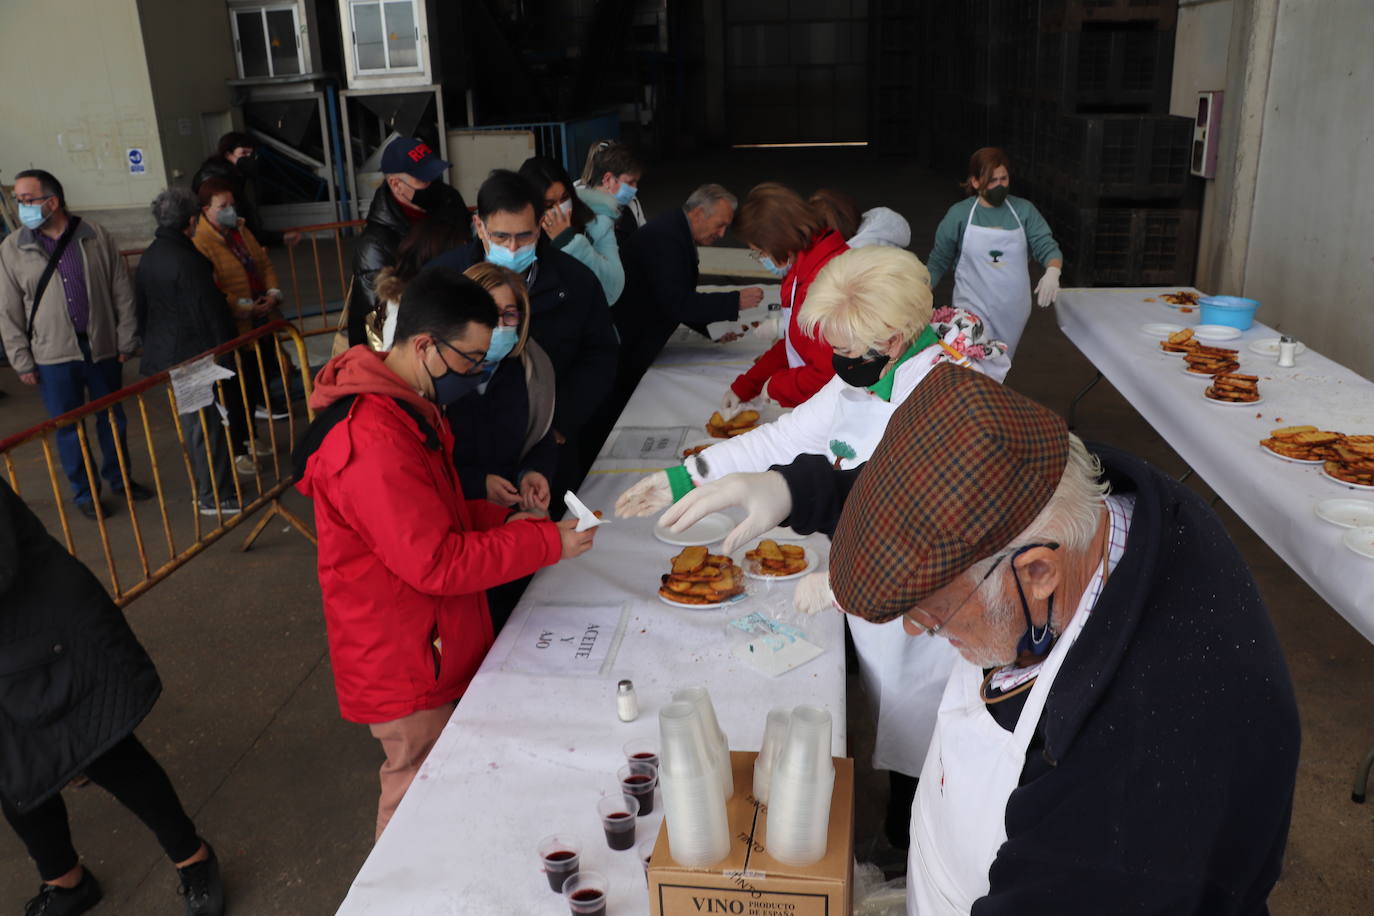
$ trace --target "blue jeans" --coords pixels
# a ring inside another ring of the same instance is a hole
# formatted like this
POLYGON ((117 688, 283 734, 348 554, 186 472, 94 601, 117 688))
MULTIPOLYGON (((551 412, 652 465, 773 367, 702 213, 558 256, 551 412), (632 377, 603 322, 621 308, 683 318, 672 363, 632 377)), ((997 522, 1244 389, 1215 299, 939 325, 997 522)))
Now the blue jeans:
MULTIPOLYGON (((37 366, 39 386, 44 405, 50 416, 55 417, 116 391, 122 387, 122 365, 114 358, 95 362, 90 359, 89 345, 83 334, 78 339, 84 356, 83 360, 37 366)), ((92 502, 92 486, 87 476, 76 425, 59 430, 56 437, 62 467, 71 484, 75 503, 92 502)), ((124 485, 107 411, 93 417, 103 459, 98 472, 116 491, 123 491, 124 485)), ((128 460, 125 416, 121 407, 115 407, 113 412, 118 430, 119 445, 128 460)))

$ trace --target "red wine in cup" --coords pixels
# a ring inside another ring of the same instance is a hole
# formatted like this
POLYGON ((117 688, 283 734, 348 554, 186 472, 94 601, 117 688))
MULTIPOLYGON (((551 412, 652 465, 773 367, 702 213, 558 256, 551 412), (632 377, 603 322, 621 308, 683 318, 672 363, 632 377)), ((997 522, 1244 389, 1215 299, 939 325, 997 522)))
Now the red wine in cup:
POLYGON ((604 894, 601 890, 594 888, 585 888, 575 891, 570 895, 570 899, 579 905, 575 912, 580 916, 604 916, 606 911, 604 894), (602 905, 595 909, 587 909, 598 903, 602 905))
POLYGON ((566 850, 557 850, 544 856, 545 869, 549 884, 552 890, 557 893, 561 893, 566 880, 578 872, 578 863, 574 861, 576 853, 566 850))
POLYGON ((645 774, 632 774, 622 781, 623 794, 628 798, 635 798, 639 803, 639 816, 645 816, 653 812, 654 805, 654 790, 653 777, 645 774))
POLYGON ((611 849, 620 850, 631 848, 634 844, 635 834, 633 818, 629 811, 608 814, 606 819, 610 822, 605 828, 605 834, 608 845, 611 849))

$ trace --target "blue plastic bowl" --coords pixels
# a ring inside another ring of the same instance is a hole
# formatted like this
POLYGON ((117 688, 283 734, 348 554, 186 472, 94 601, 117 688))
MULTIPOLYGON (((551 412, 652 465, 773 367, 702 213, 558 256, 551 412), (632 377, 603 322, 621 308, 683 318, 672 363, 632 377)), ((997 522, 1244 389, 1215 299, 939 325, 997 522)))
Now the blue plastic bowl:
POLYGON ((1204 324, 1224 325, 1246 331, 1252 326, 1255 313, 1260 304, 1257 300, 1232 296, 1210 296, 1201 298, 1197 301, 1201 307, 1199 323, 1204 324))

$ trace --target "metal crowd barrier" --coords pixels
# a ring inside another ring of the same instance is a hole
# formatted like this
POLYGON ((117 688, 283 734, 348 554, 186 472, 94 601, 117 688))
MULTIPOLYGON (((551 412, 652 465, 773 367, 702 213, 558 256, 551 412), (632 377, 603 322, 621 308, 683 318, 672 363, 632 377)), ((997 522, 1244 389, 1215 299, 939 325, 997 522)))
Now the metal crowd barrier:
POLYGON ((313 543, 317 542, 309 526, 281 504, 281 496, 292 483, 290 449, 314 415, 307 403, 312 384, 303 336, 290 322, 278 320, 241 336, 195 358, 1 441, 0 458, 12 488, 52 527, 54 513, 68 550, 94 570, 97 564, 87 559, 97 551, 102 554, 113 599, 123 607, 260 510, 267 508, 241 546, 246 552, 274 517, 280 517, 313 543), (101 500, 95 499, 94 538, 87 520, 71 521, 67 477, 56 456, 58 432, 74 429, 86 477, 94 490, 100 480, 86 420, 108 425, 115 447, 125 512, 107 514, 101 500), (209 359, 234 372, 233 378, 213 382, 215 411, 208 408, 179 414, 173 376, 209 359), (210 428, 232 408, 244 411, 251 475, 240 471, 225 436, 210 428), (213 494, 212 515, 203 514, 188 436, 189 424, 199 424, 198 436, 213 494), (132 495, 132 481, 149 482, 155 498, 144 511, 132 495), (254 406, 259 396, 269 415, 265 435, 255 430, 254 406), (226 460, 233 493, 224 492, 213 470, 226 460), (285 405, 285 420, 272 421, 273 382, 279 382, 276 401, 285 405), (121 447, 116 415, 127 411, 126 447, 121 447), (294 348, 294 366, 281 346, 288 340, 294 348), (166 554, 153 547, 160 526, 166 554), (225 510, 231 498, 241 508, 237 514, 225 510), (304 401, 293 404, 291 394, 304 394, 304 401), (298 372, 300 389, 292 390, 298 372))
POLYGON ((346 269, 343 248, 343 234, 345 230, 355 230, 365 225, 365 220, 352 220, 293 227, 289 231, 302 233, 302 242, 286 249, 291 283, 291 307, 295 308, 294 321, 303 336, 312 336, 335 332, 338 319, 330 320, 330 304, 337 305, 336 312, 343 307, 348 289, 350 272, 346 269), (296 254, 308 238, 314 270, 314 292, 318 307, 318 316, 313 310, 307 315, 302 294, 296 254), (337 299, 332 299, 326 288, 325 274, 320 255, 320 235, 327 233, 333 242, 334 265, 337 269, 337 299))

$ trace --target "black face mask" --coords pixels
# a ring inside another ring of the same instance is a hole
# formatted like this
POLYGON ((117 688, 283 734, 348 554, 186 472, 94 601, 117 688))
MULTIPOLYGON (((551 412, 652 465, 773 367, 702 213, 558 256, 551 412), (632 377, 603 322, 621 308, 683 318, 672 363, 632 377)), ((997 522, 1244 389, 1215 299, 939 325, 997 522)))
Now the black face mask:
POLYGON ((426 187, 413 193, 411 203, 416 207, 428 213, 432 213, 442 208, 446 196, 445 192, 446 187, 441 180, 435 180, 426 187))
POLYGON ((241 158, 235 163, 235 167, 239 174, 245 177, 252 177, 257 175, 258 171, 258 162, 256 156, 246 156, 241 158))
POLYGON ((1028 602, 1026 598, 1015 567, 1015 559, 1025 552, 1038 547, 1047 547, 1053 550, 1060 546, 1056 541, 1026 545, 1017 550, 1011 557, 1011 568, 1027 629, 1019 641, 1017 651, 1017 667, 1025 667, 1037 663, 1047 657, 1058 637, 1051 628, 1054 603, 1052 595, 1048 597, 1046 620, 1044 627, 1037 630, 1030 615, 1028 602))
POLYGON ((855 388, 867 388, 878 382, 887 364, 892 357, 869 350, 865 355, 857 357, 843 357, 838 354, 832 355, 832 366, 842 381, 855 388))

